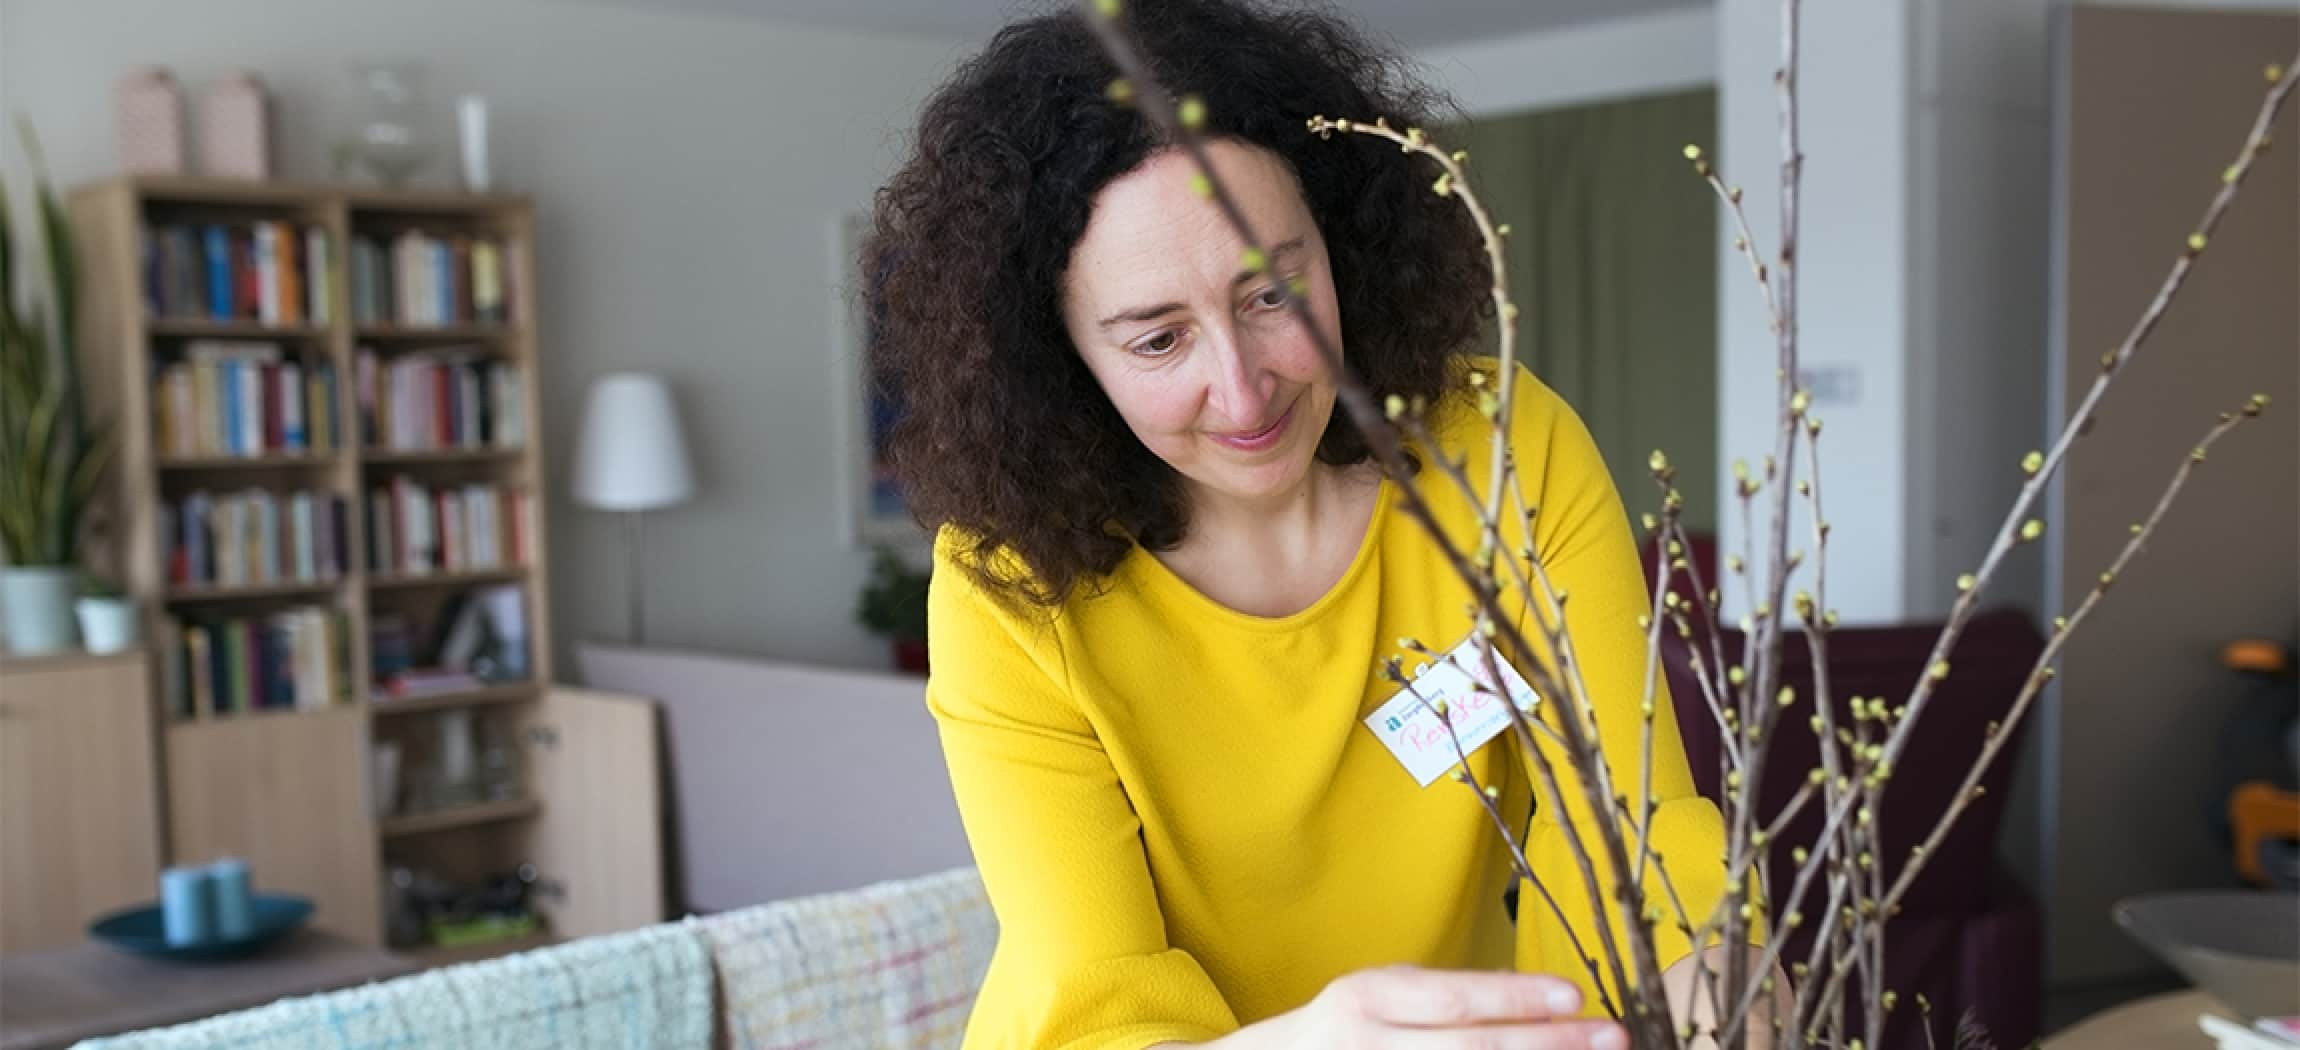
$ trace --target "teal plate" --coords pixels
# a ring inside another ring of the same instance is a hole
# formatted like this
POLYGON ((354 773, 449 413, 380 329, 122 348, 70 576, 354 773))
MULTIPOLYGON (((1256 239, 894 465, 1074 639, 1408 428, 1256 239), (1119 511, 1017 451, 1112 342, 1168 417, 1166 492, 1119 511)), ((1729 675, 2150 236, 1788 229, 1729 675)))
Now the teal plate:
POLYGON ((226 959, 249 955, 299 928, 315 910, 310 898, 283 894, 257 894, 252 897, 253 930, 247 937, 231 940, 216 940, 193 945, 170 945, 165 938, 161 908, 155 903, 122 910, 97 919, 89 927, 90 936, 126 951, 151 957, 189 961, 226 959))

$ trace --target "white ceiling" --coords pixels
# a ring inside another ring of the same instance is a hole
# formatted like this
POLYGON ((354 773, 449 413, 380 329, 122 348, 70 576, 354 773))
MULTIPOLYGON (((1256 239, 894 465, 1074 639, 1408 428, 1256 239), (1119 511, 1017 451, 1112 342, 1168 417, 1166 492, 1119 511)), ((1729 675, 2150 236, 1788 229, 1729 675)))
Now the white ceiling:
MULTIPOLYGON (((698 0, 582 0, 651 10, 749 17, 866 32, 981 40, 1006 21, 1064 5, 1048 0, 698 0)), ((1713 0, 1334 0, 1334 6, 1359 18, 1368 27, 1413 48, 1435 47, 1498 36, 1706 5, 1713 0)))

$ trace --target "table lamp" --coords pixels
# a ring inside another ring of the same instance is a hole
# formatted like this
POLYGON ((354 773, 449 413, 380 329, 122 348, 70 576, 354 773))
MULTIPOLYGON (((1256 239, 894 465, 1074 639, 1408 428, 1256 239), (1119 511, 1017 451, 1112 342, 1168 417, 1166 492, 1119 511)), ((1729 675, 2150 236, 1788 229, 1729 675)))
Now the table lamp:
POLYGON ((695 490, 694 477, 670 388, 658 375, 619 372, 598 378, 590 388, 575 456, 572 488, 576 501, 590 508, 624 512, 627 572, 628 638, 631 645, 644 645, 643 513, 674 506, 691 498, 695 490))

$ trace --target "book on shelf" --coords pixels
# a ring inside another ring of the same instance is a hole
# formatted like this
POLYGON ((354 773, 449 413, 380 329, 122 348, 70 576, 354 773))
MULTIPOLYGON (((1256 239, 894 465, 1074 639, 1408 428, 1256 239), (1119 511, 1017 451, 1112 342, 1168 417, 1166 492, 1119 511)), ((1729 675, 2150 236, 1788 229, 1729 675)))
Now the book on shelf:
POLYGON ((284 492, 253 488, 219 495, 198 489, 159 507, 159 530, 162 562, 171 585, 221 587, 335 580, 347 571, 348 505, 343 495, 313 488, 284 492))
POLYGON ((328 230, 273 219, 233 224, 146 224, 141 240, 143 290, 147 312, 154 318, 253 321, 276 325, 327 324, 332 317, 329 269, 333 253, 328 230))
POLYGON ((203 718, 272 710, 316 710, 344 702, 350 693, 349 618, 340 610, 314 605, 301 605, 257 615, 229 617, 168 618, 163 635, 171 650, 164 661, 163 700, 168 711, 178 718, 203 718))
POLYGON ((372 694, 378 703, 473 690, 486 686, 527 680, 529 671, 527 648, 528 633, 523 589, 515 585, 496 585, 462 591, 444 605, 435 621, 423 622, 399 612, 380 612, 370 618, 370 655, 374 680, 372 694))
POLYGON ((220 456, 242 457, 333 452, 340 446, 338 371, 334 362, 325 358, 304 363, 271 342, 195 340, 185 344, 181 356, 155 355, 152 397, 155 443, 163 457, 220 456))
POLYGON ((441 668, 409 668, 377 680, 377 700, 384 702, 396 699, 413 699, 474 691, 487 684, 468 672, 441 668))
POLYGON ((524 444, 526 433, 524 387, 520 370, 509 362, 494 359, 476 347, 442 348, 384 357, 371 347, 362 347, 354 357, 354 379, 360 440, 366 448, 399 451, 515 449, 524 444))
POLYGON ((512 279, 506 268, 512 257, 499 239, 487 235, 453 234, 437 237, 420 230, 406 230, 391 236, 354 235, 349 252, 350 302, 354 323, 423 326, 508 323, 511 316, 512 279))
POLYGON ((436 572, 486 571, 529 564, 532 530, 526 520, 532 512, 530 491, 523 486, 488 483, 428 486, 404 474, 370 490, 368 511, 369 569, 378 573, 426 575, 436 572))

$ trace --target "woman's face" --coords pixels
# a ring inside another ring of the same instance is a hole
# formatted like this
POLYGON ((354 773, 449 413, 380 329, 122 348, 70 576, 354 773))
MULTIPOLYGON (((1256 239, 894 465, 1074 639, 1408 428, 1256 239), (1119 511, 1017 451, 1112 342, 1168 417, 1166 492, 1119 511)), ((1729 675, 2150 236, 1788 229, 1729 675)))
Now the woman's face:
POLYGON ((1290 305, 1279 304, 1282 283, 1298 280, 1323 331, 1338 339, 1339 323, 1326 249, 1289 167, 1277 155, 1253 146, 1216 139, 1207 145, 1214 168, 1271 255, 1260 273, 1245 268, 1246 245, 1214 202, 1191 189, 1196 169, 1186 152, 1169 148, 1105 187, 1097 196, 1087 229, 1073 252, 1062 295, 1065 324, 1075 347, 1135 436, 1186 480, 1194 499, 1211 496, 1252 501, 1287 495, 1304 482, 1334 406, 1335 390, 1310 331, 1290 305))

